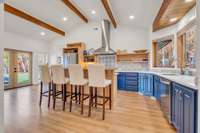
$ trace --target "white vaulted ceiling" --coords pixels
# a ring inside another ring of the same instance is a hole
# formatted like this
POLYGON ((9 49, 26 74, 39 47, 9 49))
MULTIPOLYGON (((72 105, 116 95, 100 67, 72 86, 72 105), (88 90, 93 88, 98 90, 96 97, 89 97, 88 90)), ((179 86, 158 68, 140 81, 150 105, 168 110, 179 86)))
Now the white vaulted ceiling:
MULTIPOLYGON (((66 32, 66 37, 68 31, 71 30, 77 26, 85 23, 75 14, 60 0, 6 0, 6 3, 10 5, 44 21, 66 32), (67 22, 62 21, 63 16, 68 18, 67 22)), ((163 0, 109 0, 113 13, 118 25, 124 25, 142 27, 147 28, 151 26, 154 19, 157 14, 163 0), (135 20, 129 20, 129 15, 135 15, 135 20)), ((8 13, 5 13, 5 31, 20 34, 34 38, 48 41, 55 38, 55 37, 60 36, 55 33, 42 28, 32 23, 17 17, 8 13), (40 33, 41 31, 45 31, 46 35, 41 37, 40 33)), ((100 0, 71 0, 72 3, 87 17, 89 22, 99 22, 103 19, 109 19, 100 0), (91 14, 92 9, 96 11, 95 15, 91 14)))

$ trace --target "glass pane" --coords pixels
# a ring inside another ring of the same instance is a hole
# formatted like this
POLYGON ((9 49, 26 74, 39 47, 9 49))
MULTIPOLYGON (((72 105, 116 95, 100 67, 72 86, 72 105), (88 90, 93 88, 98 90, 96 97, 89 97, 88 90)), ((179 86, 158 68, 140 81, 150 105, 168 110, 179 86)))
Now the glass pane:
POLYGON ((185 40, 186 38, 185 43, 186 41, 185 46, 185 57, 186 67, 193 68, 195 68, 195 37, 196 33, 195 31, 195 27, 191 28, 187 33, 186 31, 186 36, 185 40))
POLYGON ((4 85, 6 86, 10 85, 11 80, 10 75, 10 52, 8 51, 4 51, 3 56, 3 75, 4 85))
POLYGON ((29 53, 23 53, 19 52, 21 53, 17 53, 17 84, 26 84, 31 82, 31 77, 30 79, 31 75, 31 72, 30 67, 31 57, 29 53))
POLYGON ((174 48, 173 41, 171 40, 168 40, 164 41, 158 42, 157 53, 157 66, 162 67, 174 67, 174 57, 173 53, 174 54, 173 50, 174 48))

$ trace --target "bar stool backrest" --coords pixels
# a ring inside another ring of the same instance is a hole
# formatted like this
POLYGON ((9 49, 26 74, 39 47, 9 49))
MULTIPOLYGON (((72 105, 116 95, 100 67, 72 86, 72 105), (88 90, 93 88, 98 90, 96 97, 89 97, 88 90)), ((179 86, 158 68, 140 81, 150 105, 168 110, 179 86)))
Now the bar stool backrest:
POLYGON ((65 76, 64 67, 61 65, 52 65, 51 67, 52 75, 52 79, 54 84, 61 84, 59 85, 64 84, 65 84, 65 76))
POLYGON ((40 68, 40 74, 41 82, 44 82, 42 83, 47 84, 51 82, 51 77, 49 69, 49 67, 46 63, 45 65, 41 65, 40 68))
POLYGON ((84 81, 84 73, 82 68, 80 64, 73 64, 69 65, 68 71, 69 69, 69 74, 70 84, 75 85, 79 85, 83 83, 84 81))
POLYGON ((105 66, 102 64, 89 64, 88 67, 88 74, 89 82, 89 86, 94 87, 100 87, 104 86, 105 82, 105 66))

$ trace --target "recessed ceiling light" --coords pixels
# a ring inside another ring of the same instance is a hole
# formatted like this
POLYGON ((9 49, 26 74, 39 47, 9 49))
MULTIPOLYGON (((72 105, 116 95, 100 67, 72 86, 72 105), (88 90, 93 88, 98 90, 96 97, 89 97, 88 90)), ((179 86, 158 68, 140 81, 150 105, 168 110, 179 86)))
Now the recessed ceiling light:
POLYGON ((69 19, 67 17, 63 17, 62 19, 63 21, 67 21, 69 19))
POLYGON ((93 10, 92 9, 91 14, 95 15, 97 13, 95 12, 97 11, 93 10))
POLYGON ((177 18, 172 18, 171 17, 170 22, 174 22, 177 21, 177 18))
POLYGON ((131 15, 129 17, 130 21, 131 20, 135 19, 135 16, 131 15))
POLYGON ((42 36, 45 36, 47 34, 44 32, 40 32, 41 37, 42 36))
POLYGON ((192 2, 194 0, 185 0, 186 3, 192 2))

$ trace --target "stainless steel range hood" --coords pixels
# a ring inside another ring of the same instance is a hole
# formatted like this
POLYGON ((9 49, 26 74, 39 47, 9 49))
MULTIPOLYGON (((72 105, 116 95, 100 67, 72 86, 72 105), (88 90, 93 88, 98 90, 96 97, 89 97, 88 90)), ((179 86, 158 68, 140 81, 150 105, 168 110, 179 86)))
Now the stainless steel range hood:
POLYGON ((96 50, 95 49, 95 54, 98 55, 106 55, 115 54, 115 51, 110 48, 110 22, 107 20, 103 20, 101 24, 102 36, 102 46, 96 50))

